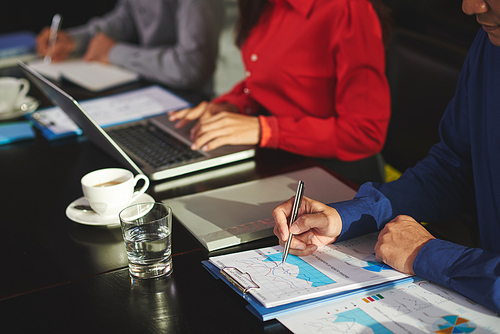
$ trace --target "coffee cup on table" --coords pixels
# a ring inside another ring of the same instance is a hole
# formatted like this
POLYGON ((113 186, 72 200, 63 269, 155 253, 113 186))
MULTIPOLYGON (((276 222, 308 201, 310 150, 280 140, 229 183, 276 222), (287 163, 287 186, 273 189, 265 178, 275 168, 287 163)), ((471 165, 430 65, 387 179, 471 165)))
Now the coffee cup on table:
POLYGON ((19 109, 21 105, 24 101, 27 95, 30 88, 30 84, 28 80, 24 78, 4 77, 0 77, 0 113, 4 113, 13 111, 19 109))
POLYGON ((135 176, 129 170, 118 168, 108 168, 94 171, 87 174, 81 179, 82 190, 85 197, 94 211, 100 216, 106 219, 109 218, 118 217, 118 213, 124 208, 136 200, 148 189, 150 182, 146 175, 140 174, 135 176), (136 191, 134 189, 141 179, 145 182, 140 189, 136 191))

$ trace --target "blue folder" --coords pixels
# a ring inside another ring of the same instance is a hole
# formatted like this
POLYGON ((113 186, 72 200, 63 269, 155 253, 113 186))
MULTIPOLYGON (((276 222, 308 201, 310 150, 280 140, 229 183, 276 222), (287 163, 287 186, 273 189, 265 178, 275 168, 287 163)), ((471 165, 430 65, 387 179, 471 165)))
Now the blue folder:
POLYGON ((30 122, 26 121, 17 122, 5 123, 0 124, 0 145, 10 143, 16 141, 25 140, 33 138, 35 135, 30 122))
POLYGON ((36 36, 34 33, 27 31, 19 31, 21 32, 8 33, 0 34, 0 58, 6 58, 35 52, 36 40, 36 36))

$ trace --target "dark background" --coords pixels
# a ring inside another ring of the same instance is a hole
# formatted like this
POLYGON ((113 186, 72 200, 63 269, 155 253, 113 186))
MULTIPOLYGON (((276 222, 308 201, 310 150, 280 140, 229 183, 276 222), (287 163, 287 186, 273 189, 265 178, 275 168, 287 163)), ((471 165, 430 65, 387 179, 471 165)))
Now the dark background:
MULTIPOLYGON (((458 44, 464 47, 468 48, 479 27, 474 17, 467 17, 461 10, 461 0, 383 0, 386 5, 393 10, 393 20, 396 26, 403 27, 458 44)), ((52 17, 55 13, 59 13, 64 17, 62 27, 66 28, 85 23, 90 17, 104 14, 115 6, 116 0, 62 1, 58 0, 34 1, 20 0, 18 1, 9 1, 9 5, 0 11, 0 33, 22 30, 37 32, 50 23, 52 17)), ((230 2, 235 0, 224 0, 230 2)))
POLYGON ((463 1, 457 0, 382 0, 393 11, 393 21, 395 26, 407 29, 455 44, 468 49, 480 26, 476 21, 475 16, 468 16, 462 12, 461 5, 463 1))
POLYGON ((12 32, 22 30, 28 30, 37 33, 45 26, 49 26, 53 15, 57 13, 61 14, 63 18, 62 25, 63 29, 86 23, 90 17, 102 15, 114 7, 116 0, 87 0, 83 1, 73 0, 66 1, 56 0, 37 1, 29 0, 14 0, 8 1, 8 5, 2 8, 0 12, 0 33, 12 32))

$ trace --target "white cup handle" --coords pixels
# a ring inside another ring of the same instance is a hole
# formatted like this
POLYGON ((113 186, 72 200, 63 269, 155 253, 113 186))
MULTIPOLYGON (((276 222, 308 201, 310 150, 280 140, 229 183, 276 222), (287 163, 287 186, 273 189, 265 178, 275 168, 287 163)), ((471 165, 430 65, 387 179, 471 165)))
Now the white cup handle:
POLYGON ((134 177, 134 187, 136 186, 140 179, 144 180, 144 184, 141 189, 135 192, 134 193, 129 203, 131 203, 133 202, 147 190, 150 184, 150 180, 149 179, 146 175, 142 174, 139 174, 134 177))
POLYGON ((19 78, 18 81, 19 81, 20 89, 16 103, 15 108, 19 107, 23 101, 23 100, 28 93, 28 92, 30 88, 30 84, 28 80, 24 78, 19 78))

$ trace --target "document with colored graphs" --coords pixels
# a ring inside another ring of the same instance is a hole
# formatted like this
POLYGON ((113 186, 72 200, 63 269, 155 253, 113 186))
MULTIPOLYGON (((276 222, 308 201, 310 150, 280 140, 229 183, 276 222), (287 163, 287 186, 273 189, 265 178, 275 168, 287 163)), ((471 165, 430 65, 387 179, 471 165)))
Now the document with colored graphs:
POLYGON ((270 247, 213 257, 209 259, 210 263, 217 267, 226 280, 245 293, 253 297, 266 308, 270 308, 339 293, 351 291, 409 277, 393 269, 385 264, 375 261, 374 247, 377 240, 377 234, 370 234, 364 236, 322 247, 309 256, 299 257, 291 255, 282 263, 283 248, 279 246, 270 247))
POLYGON ((278 317, 279 321, 291 331, 296 334, 323 333, 375 333, 380 334, 403 333, 436 333, 441 334, 500 333, 500 319, 499 315, 483 306, 457 293, 430 281, 421 279, 396 286, 363 293, 351 297, 299 312, 278 317))
POLYGON ((322 247, 309 256, 300 257, 289 255, 285 263, 281 264, 283 248, 277 246, 213 257, 202 263, 214 276, 223 280, 249 303, 246 308, 263 321, 277 319, 294 333, 464 333, 500 333, 500 318, 498 314, 451 290, 416 276, 405 275, 375 260, 374 248, 379 233, 374 233, 322 247))

